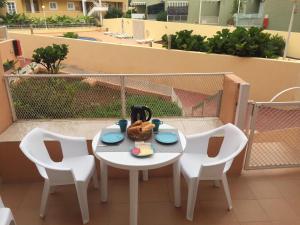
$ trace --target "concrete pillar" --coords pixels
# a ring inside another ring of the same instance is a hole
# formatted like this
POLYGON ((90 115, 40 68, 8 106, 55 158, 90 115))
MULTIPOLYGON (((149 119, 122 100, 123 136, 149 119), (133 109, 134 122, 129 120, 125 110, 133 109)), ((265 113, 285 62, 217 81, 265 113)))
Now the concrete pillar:
MULTIPOLYGON (((7 88, 5 81, 3 77, 4 75, 4 71, 2 66, 0 68, 0 103, 1 107, 0 114, 0 133, 1 133, 7 129, 13 122, 12 115, 11 107, 10 106, 9 99, 8 95, 7 88)), ((0 56, 0 63, 3 65, 3 61, 2 60, 0 56)))
POLYGON ((30 0, 31 12, 31 13, 35 13, 35 9, 34 5, 33 0, 30 0))
POLYGON ((83 14, 85 17, 87 15, 86 4, 85 5, 86 1, 84 0, 82 0, 82 4, 83 14))

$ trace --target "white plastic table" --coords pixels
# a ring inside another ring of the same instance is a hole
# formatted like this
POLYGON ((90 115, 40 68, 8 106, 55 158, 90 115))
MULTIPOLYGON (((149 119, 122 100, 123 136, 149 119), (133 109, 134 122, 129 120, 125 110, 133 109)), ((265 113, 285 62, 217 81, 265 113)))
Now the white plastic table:
MULTIPOLYGON (((161 153, 157 152, 152 156, 148 158, 139 159, 131 155, 130 152, 96 152, 97 146, 101 134, 101 130, 93 139, 92 146, 95 157, 100 160, 100 169, 101 201, 106 203, 107 199, 107 166, 110 166, 121 169, 129 170, 130 184, 130 225, 137 225, 138 217, 138 179, 139 171, 143 171, 143 176, 144 180, 148 180, 148 170, 153 169, 159 168, 168 165, 173 164, 173 179, 174 197, 174 201, 175 207, 181 207, 180 180, 180 165, 178 160, 182 153, 161 153)), ((181 131, 178 131, 179 137, 182 145, 183 151, 186 145, 186 141, 185 137, 181 131)), ((159 129, 167 129, 174 128, 166 124, 162 124, 159 129)), ((118 128, 118 125, 113 125, 108 128, 118 128)))

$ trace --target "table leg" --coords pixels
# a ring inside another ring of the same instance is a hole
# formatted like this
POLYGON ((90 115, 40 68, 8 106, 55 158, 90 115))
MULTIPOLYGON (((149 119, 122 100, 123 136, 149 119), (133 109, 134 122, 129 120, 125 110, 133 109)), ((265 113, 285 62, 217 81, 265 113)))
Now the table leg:
POLYGON ((101 201, 103 202, 107 202, 108 195, 107 192, 108 179, 107 172, 107 165, 102 161, 100 161, 100 178, 101 194, 101 201))
POLYGON ((137 225, 138 217, 138 172, 140 171, 136 170, 130 170, 130 208, 130 225, 137 225))
POLYGON ((148 170, 144 170, 142 171, 143 177, 143 181, 148 181, 148 170))
POLYGON ((180 171, 180 164, 178 159, 173 165, 173 179, 174 197, 174 203, 175 207, 180 207, 181 205, 181 198, 180 181, 181 176, 180 171))

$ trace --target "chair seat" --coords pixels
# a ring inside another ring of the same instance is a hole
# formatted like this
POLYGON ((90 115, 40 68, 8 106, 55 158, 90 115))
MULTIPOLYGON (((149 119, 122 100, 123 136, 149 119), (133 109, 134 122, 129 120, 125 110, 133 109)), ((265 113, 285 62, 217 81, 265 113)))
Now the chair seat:
POLYGON ((200 169, 202 164, 206 162, 213 162, 217 161, 217 158, 215 157, 213 158, 203 154, 195 153, 186 153, 188 154, 183 154, 180 160, 181 167, 183 174, 189 178, 198 178, 200 169))
POLYGON ((91 155, 84 155, 86 156, 82 156, 66 158, 61 162, 58 164, 61 164, 62 167, 67 167, 72 169, 76 181, 86 181, 89 176, 92 175, 93 169, 95 165, 95 161, 93 156, 91 155))
POLYGON ((12 217, 11 210, 8 208, 0 208, 0 225, 9 225, 12 219, 12 217))

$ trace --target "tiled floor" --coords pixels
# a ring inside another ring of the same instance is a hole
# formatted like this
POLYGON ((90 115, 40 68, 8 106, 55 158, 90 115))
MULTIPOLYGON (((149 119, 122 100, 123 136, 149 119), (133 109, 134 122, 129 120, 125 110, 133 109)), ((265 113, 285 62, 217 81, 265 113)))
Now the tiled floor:
MULTIPOLYGON (((233 202, 233 210, 228 212, 226 203, 222 188, 214 188, 211 182, 201 182, 198 194, 198 199, 195 212, 194 222, 185 221, 186 187, 183 179, 182 186, 182 208, 173 207, 172 186, 172 178, 151 178, 146 182, 140 181, 139 210, 139 225, 187 225, 191 224, 206 225, 300 225, 300 169, 282 169, 280 170, 258 171, 246 172, 240 177, 233 177, 229 179, 233 202)), ((74 186, 58 187, 55 193, 50 195, 46 218, 43 220, 39 218, 39 207, 42 187, 42 183, 26 183, 22 184, 1 184, 0 193, 5 204, 12 209, 17 221, 18 225, 81 225, 81 218, 74 186)), ((128 192, 128 179, 110 179, 109 184, 109 203, 100 203, 99 197, 100 193, 91 187, 88 191, 90 212, 90 224, 105 225, 127 225, 129 217, 128 192)))

